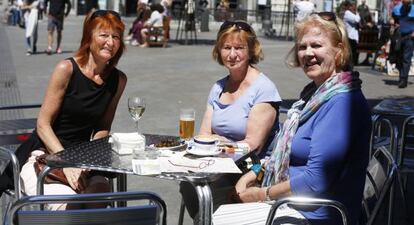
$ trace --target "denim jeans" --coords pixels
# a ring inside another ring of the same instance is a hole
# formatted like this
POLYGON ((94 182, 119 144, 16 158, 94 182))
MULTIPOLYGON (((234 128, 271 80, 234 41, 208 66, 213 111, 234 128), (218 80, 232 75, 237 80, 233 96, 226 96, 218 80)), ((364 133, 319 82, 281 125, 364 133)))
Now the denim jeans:
POLYGON ((401 65, 398 67, 400 75, 399 74, 400 80, 407 80, 409 73, 411 65, 411 60, 413 55, 414 47, 414 41, 412 38, 408 37, 403 39, 401 43, 401 65))

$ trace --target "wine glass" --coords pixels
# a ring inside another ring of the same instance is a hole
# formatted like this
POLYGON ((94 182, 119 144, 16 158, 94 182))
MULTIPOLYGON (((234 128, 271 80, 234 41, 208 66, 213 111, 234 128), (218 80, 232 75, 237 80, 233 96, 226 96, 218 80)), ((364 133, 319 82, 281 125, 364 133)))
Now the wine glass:
POLYGON ((134 97, 128 97, 128 109, 130 114, 132 118, 136 124, 137 133, 139 134, 138 123, 139 120, 142 116, 145 110, 146 106, 145 99, 141 97, 132 96, 134 97))

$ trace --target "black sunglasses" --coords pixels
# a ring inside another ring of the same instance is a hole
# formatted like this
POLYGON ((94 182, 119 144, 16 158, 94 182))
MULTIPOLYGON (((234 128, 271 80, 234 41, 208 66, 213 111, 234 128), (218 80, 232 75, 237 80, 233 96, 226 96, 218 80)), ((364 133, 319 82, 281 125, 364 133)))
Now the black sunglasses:
POLYGON ((317 15, 321 18, 326 21, 334 22, 339 32, 340 36, 341 37, 342 37, 342 33, 338 25, 337 20, 336 14, 333 12, 326 11, 322 12, 315 12, 310 15, 317 15))
POLYGON ((336 14, 333 12, 326 11, 322 12, 316 12, 312 13, 312 15, 315 14, 322 18, 323 19, 327 21, 334 21, 336 24, 336 14))
POLYGON ((246 32, 254 33, 253 29, 251 27, 248 23, 241 21, 226 21, 220 26, 219 33, 220 33, 225 30, 229 29, 231 27, 235 26, 237 29, 242 30, 246 32))
POLYGON ((119 13, 115 11, 111 10, 97 10, 93 12, 90 19, 91 20, 97 17, 103 16, 107 14, 108 13, 109 13, 115 16, 116 18, 117 16, 117 19, 121 20, 121 17, 119 13))

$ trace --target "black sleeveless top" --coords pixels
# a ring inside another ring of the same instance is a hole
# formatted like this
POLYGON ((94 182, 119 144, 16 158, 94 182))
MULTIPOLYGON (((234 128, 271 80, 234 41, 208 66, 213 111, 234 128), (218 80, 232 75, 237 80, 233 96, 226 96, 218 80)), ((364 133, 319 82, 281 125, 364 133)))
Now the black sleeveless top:
MULTIPOLYGON (((82 72, 73 58, 69 58, 73 66, 73 72, 66 90, 60 110, 52 126, 54 131, 64 148, 83 142, 90 140, 92 134, 96 127, 116 93, 119 80, 119 71, 115 68, 113 68, 104 84, 99 85, 86 77, 82 72)), ((15 153, 20 164, 20 170, 33 150, 43 147, 45 146, 38 136, 35 130, 29 139, 19 146, 15 153)), ((0 197, 4 189, 13 188, 13 170, 10 163, 5 170, 0 176, 0 197)))
POLYGON ((73 58, 69 58, 73 66, 73 72, 67 87, 60 110, 52 126, 55 133, 64 146, 71 145, 80 142, 89 141, 96 127, 116 93, 119 80, 119 71, 115 68, 110 71, 106 81, 101 86, 86 77, 81 71, 78 65, 73 58))

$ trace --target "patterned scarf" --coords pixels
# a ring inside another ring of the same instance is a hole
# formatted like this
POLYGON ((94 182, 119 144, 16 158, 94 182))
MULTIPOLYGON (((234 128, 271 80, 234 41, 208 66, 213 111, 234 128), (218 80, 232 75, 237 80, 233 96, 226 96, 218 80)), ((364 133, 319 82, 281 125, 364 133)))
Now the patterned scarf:
POLYGON ((294 103, 287 113, 287 118, 277 136, 276 146, 273 150, 270 157, 265 164, 265 170, 264 179, 261 185, 264 187, 284 181, 286 181, 289 177, 288 171, 292 141, 299 125, 304 122, 314 114, 324 103, 337 94, 354 90, 360 89, 361 81, 358 77, 360 75, 356 72, 353 73, 349 72, 342 72, 332 76, 321 85, 315 92, 307 103, 302 99, 294 103), (306 104, 302 110, 301 109, 305 102, 306 104))

